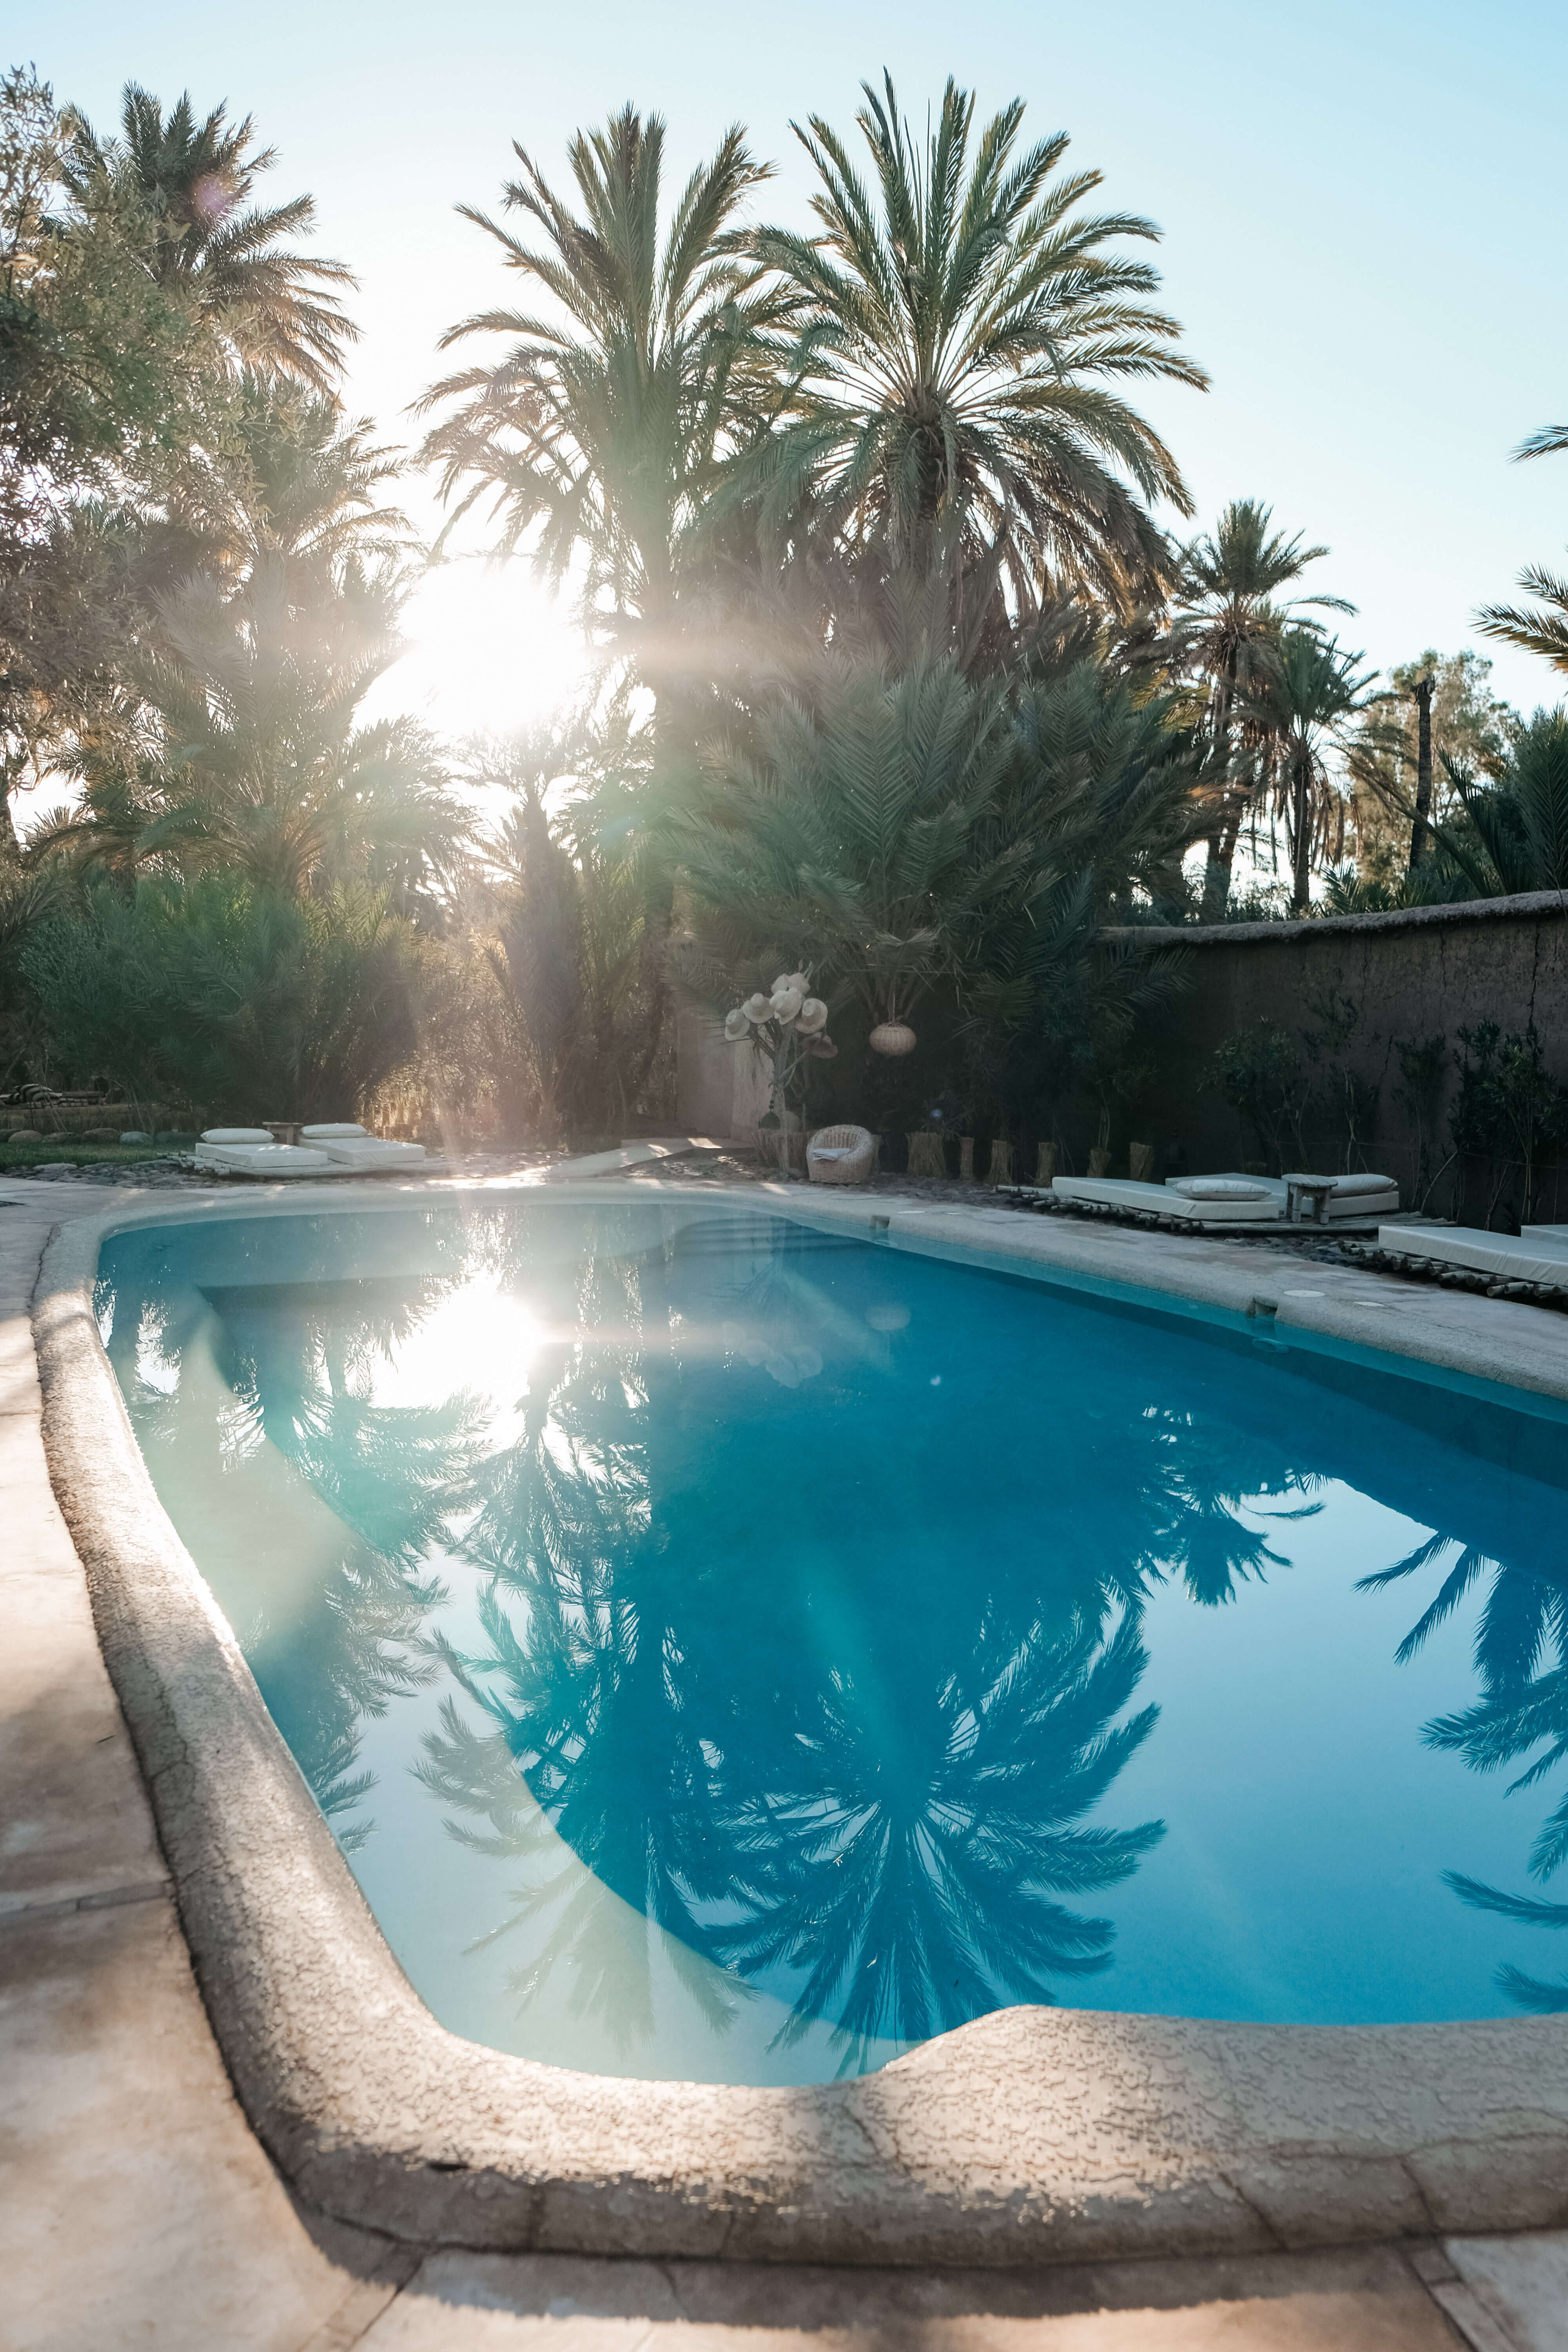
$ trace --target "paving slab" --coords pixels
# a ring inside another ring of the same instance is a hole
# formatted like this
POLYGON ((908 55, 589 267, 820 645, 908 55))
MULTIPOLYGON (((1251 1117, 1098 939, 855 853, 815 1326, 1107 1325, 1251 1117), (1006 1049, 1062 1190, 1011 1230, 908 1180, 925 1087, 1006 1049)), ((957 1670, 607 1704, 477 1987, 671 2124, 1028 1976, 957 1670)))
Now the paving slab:
MULTIPOLYGON (((1449 2239, 1443 2246, 1470 2295, 1497 2327, 1504 2344, 1514 2352, 1568 2352, 1568 2231, 1498 2239, 1449 2239)), ((1437 2298, 1451 2309, 1454 2299, 1437 2291, 1437 2298)), ((1454 2311, 1463 2327, 1467 2313, 1454 2311)))
MULTIPOLYGON (((166 1895, 94 1910, 15 1916, 0 1926, 0 2065, 6 2085, 0 2200, 1 2342, 13 2352, 94 2352, 142 2343, 170 2352, 295 2352, 363 2283, 345 2263, 343 2245, 320 2242, 293 2207, 240 2116, 200 2007, 173 1906, 166 1895)), ((384 2251, 379 2244, 358 2269, 368 2273, 384 2251)))
POLYGON ((1454 2352, 1461 2340, 1406 2263, 1389 2249, 1202 2263, 1138 2264, 1009 2273, 857 2271, 731 2264, 593 2263, 564 2257, 510 2257, 446 2252, 431 2257, 363 2339, 367 2352, 876 2352, 897 2346, 911 2352, 1209 2352, 1209 2347, 1261 2352, 1454 2352))
MULTIPOLYGON (((303 2216, 291 2202, 237 2105, 195 1988, 139 1772, 97 1643, 84 1580, 48 1482, 35 1409, 26 1409, 32 1350, 25 1308, 51 1218, 20 1212, 0 1223, 0 1360, 9 1369, 12 1412, 0 1414, 0 2344, 6 2352, 113 2352, 133 2345, 176 2352, 294 2352, 342 2319, 353 2344, 412 2267, 408 2252, 303 2216)), ((77 1214, 103 1203, 81 1187, 68 1203, 77 1214)))
POLYGON ((91 1618, 79 1572, 72 1581, 46 1552, 37 1566, 26 1527, 17 1534, 13 1520, 0 1587, 5 1636, 0 1646, 0 1790, 5 1793, 0 1832, 0 1917, 25 1906, 166 1880, 167 1875, 121 1713, 97 1655, 91 1618))

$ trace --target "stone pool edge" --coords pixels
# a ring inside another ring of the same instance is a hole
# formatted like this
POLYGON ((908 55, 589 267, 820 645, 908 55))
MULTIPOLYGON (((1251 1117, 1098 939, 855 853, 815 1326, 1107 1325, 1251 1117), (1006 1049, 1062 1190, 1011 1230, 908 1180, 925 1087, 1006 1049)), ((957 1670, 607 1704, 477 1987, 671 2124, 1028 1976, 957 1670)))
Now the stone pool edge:
MULTIPOLYGON (((998 2263, 1247 2251, 1443 2232, 1561 2226, 1568 2220, 1568 2024, 1548 2019, 1403 2028, 1263 2028, 1022 2007, 976 2021, 875 2074, 845 2084, 766 2090, 607 2079, 511 2058, 461 2040, 437 2024, 403 1977, 263 1703, 234 1638, 158 1502, 98 1336, 90 1293, 101 1240, 128 1226, 195 1218, 432 1205, 431 1192, 354 1186, 309 1197, 158 1196, 58 1228, 47 1251, 34 1318, 50 1475, 87 1576, 101 1645, 139 1753, 201 1990, 242 2105, 285 2177, 324 2210, 399 2239, 491 2248, 836 2262, 998 2263)), ((1013 1259, 1240 1313, 1278 1271, 1237 1250, 1114 1249, 1005 1211, 836 1200, 772 1186, 721 1194, 724 1209, 779 1210, 984 1262, 1013 1259), (1129 1274, 1158 1253, 1163 1280, 1129 1274)), ((1500 1342, 1483 1323, 1447 1317, 1436 1361, 1496 1380, 1500 1342)), ((1568 1349, 1542 1338, 1515 1384, 1568 1398, 1568 1349)), ((550 1187, 550 1200, 649 1197, 646 1182, 550 1187)), ((1320 1311, 1333 1337, 1332 1288, 1302 1294, 1301 1319, 1320 1311)))

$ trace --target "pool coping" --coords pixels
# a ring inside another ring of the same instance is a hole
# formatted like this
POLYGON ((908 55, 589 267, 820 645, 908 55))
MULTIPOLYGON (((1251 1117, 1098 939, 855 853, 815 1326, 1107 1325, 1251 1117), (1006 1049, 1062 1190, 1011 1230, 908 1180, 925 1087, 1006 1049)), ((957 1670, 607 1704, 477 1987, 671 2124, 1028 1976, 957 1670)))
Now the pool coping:
MULTIPOLYGON (((1021 2005, 973 2021, 872 2074, 835 2084, 766 2089, 606 2078, 512 2057, 462 2040, 437 2023, 402 1974, 262 1700, 234 1636, 158 1502, 96 1328, 91 1288, 102 1240, 128 1227, 217 1218, 429 1206, 469 1192, 485 1209, 531 1183, 429 1187, 382 1180, 237 1199, 233 1192, 144 1195, 55 1230, 39 1282, 34 1322, 50 1475, 88 1579, 100 1643, 141 1759, 198 1981, 242 2106, 287 2180, 324 2211, 398 2239, 495 2249, 839 2263, 1001 2264, 1223 2252, 1568 2223, 1568 2021, 1547 2018, 1402 2027, 1269 2027, 1021 2005)), ((1377 1343, 1450 1381, 1502 1381, 1531 1398, 1568 1402, 1568 1327, 1538 1310, 1317 1265, 1260 1265, 1243 1248, 971 1207, 765 1185, 705 1194, 726 1209, 788 1213, 900 1247, 1039 1275, 1102 1295, 1155 1291, 1167 1307, 1297 1330, 1303 1344, 1369 1343, 1364 1302, 1378 1290, 1377 1343)), ((605 1181, 549 1186, 549 1202, 692 1196, 686 1184, 605 1181)))

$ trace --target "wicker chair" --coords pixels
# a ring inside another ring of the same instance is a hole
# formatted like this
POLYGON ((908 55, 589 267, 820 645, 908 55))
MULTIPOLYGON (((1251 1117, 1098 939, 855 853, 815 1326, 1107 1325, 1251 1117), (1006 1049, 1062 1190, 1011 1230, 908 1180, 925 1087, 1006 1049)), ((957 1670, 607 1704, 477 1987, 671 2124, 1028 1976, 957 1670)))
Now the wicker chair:
POLYGON ((810 1181, 823 1183, 846 1184, 863 1182, 871 1173, 877 1160, 878 1139, 861 1127, 846 1125, 826 1128, 812 1134, 807 1143, 806 1159, 810 1181))

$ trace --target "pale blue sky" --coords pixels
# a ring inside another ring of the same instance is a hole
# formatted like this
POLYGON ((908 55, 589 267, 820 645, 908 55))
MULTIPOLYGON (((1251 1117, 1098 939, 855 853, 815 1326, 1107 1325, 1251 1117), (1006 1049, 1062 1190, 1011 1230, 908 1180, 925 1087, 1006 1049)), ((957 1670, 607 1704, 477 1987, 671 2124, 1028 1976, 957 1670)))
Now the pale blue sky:
MULTIPOLYGON (((249 111, 282 155, 275 195, 311 188, 321 205, 321 247, 359 270, 363 330, 348 396, 397 438, 413 430, 398 413, 436 372, 435 337, 457 315, 506 296, 483 239, 452 213, 458 200, 493 205, 517 136, 556 174, 567 134, 628 99, 666 114, 682 169, 735 118, 782 167, 770 210, 801 220, 808 176, 793 158, 788 119, 815 110, 848 127, 860 79, 892 66, 906 109, 920 121, 950 70, 976 90, 983 110, 1021 93, 1029 131, 1069 131, 1073 163, 1103 170, 1106 201, 1159 222, 1165 299, 1215 382, 1208 395, 1158 389, 1144 403, 1176 448, 1205 524, 1226 498, 1253 494, 1333 552, 1316 577, 1362 607, 1343 633, 1381 666, 1471 641, 1474 606, 1509 593, 1522 562, 1568 561, 1568 457, 1510 467, 1507 453, 1531 430, 1568 417, 1562 129, 1568 62, 1568 8, 1542 0, 1492 0, 1489 7, 1326 0, 1310 10, 1197 0, 1181 5, 846 5, 803 0, 786 10, 601 6, 280 5, 247 11, 177 4, 124 9, 65 0, 6 42, 107 126, 124 79, 249 111)), ((573 646, 522 583, 472 580, 426 593, 396 692, 449 727, 500 723, 552 696, 571 667, 573 646)), ((1556 695, 1546 666, 1497 649, 1496 685, 1525 707, 1556 695)))

